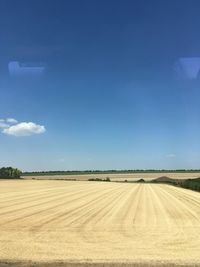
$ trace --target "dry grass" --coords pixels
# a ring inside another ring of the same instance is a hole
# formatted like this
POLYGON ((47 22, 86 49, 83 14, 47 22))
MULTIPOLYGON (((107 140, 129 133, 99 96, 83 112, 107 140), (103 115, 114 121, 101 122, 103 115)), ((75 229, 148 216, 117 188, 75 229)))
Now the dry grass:
POLYGON ((99 178, 104 179, 108 177, 113 181, 125 181, 123 180, 135 181, 141 179, 141 178, 147 181, 155 179, 162 176, 166 176, 170 178, 177 179, 181 179, 196 178, 200 177, 200 173, 194 173, 190 172, 192 173, 132 173, 134 174, 126 173, 121 173, 115 174, 117 173, 105 174, 92 174, 72 175, 64 175, 40 176, 22 176, 22 178, 29 179, 35 178, 38 179, 74 179, 82 181, 86 181, 90 178, 99 178))
POLYGON ((200 256, 199 252, 200 242, 200 193, 165 185, 143 184, 132 184, 88 182, 41 181, 23 180, 21 181, 0 181, 0 266, 60 266, 94 266, 98 267, 107 266, 127 267, 132 266, 200 266, 200 256))

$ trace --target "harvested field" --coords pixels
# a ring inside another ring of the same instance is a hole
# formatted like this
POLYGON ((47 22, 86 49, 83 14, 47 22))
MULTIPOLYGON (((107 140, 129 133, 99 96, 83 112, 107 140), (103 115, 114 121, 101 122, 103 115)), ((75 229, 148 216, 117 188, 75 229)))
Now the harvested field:
POLYGON ((0 188, 0 266, 99 266, 141 266, 200 266, 200 193, 167 185, 151 184, 130 184, 93 182, 51 181, 35 181, 29 180, 15 181, 1 180, 0 188))
POLYGON ((53 179, 69 179, 67 180, 73 179, 83 181, 85 181, 91 178, 97 178, 104 179, 108 177, 113 181, 122 181, 126 180, 131 181, 136 181, 140 179, 145 179, 143 180, 149 181, 158 178, 162 176, 166 176, 170 178, 177 179, 191 179, 200 177, 200 173, 195 172, 181 173, 169 173, 164 173, 124 173, 96 174, 90 174, 70 175, 50 175, 44 176, 46 175, 36 176, 22 176, 22 178, 27 179, 34 179, 32 178, 39 179, 48 179, 46 180, 53 179))

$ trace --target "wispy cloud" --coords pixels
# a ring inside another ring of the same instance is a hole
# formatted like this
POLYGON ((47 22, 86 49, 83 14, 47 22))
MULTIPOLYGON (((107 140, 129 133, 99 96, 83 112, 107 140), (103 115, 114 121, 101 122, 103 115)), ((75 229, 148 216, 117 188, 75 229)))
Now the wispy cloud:
POLYGON ((12 118, 8 118, 7 117, 6 122, 12 124, 17 124, 18 122, 16 119, 12 118))
POLYGON ((166 157, 168 158, 172 158, 176 157, 176 155, 172 153, 171 154, 167 154, 166 157))
POLYGON ((174 70, 177 75, 177 77, 181 79, 185 79, 192 80, 197 79, 198 76, 200 71, 200 57, 187 57, 183 58, 179 58, 175 63, 174 66, 174 70))
POLYGON ((65 162, 65 158, 59 158, 58 161, 62 163, 65 162))
POLYGON ((42 125, 37 124, 33 122, 18 122, 16 119, 12 118, 9 118, 5 119, 0 119, 0 128, 2 129, 2 133, 8 135, 20 137, 21 136, 29 136, 37 134, 41 134, 45 132, 46 130, 44 126, 42 125))

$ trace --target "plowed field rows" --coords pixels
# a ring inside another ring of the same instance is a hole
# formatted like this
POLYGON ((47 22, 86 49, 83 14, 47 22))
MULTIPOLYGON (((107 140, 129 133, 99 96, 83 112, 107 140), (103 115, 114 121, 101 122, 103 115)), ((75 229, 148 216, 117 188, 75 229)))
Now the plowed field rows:
POLYGON ((151 184, 130 184, 122 183, 51 181, 8 181, 0 181, 0 262, 30 261, 39 262, 66 262, 74 264, 74 262, 104 263, 125 266, 130 263, 136 266, 143 266, 148 263, 161 266, 181 265, 200 266, 200 193, 165 185, 151 184))

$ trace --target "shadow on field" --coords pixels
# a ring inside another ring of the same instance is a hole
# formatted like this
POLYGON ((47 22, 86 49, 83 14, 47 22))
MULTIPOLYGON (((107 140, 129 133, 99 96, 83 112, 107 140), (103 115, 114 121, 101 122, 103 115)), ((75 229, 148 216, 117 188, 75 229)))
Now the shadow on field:
POLYGON ((177 263, 179 264, 167 262, 169 263, 166 263, 162 262, 138 263, 111 263, 91 263, 87 262, 83 263, 69 262, 42 262, 22 261, 15 261, 3 260, 5 261, 0 261, 0 267, 160 267, 179 267, 177 266, 184 267, 199 267, 199 264, 193 264, 177 263))

